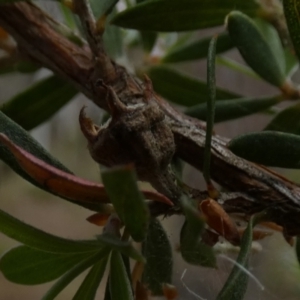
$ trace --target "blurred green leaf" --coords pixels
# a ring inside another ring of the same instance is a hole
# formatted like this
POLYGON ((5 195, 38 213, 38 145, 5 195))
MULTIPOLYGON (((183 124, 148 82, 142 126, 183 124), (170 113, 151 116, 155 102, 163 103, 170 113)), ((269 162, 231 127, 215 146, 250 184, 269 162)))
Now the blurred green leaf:
POLYGON ((113 204, 117 213, 125 225, 130 234, 135 241, 141 241, 145 238, 150 214, 144 198, 137 185, 137 178, 132 167, 127 166, 125 167, 113 168, 102 173, 102 179, 109 197, 113 204))
POLYGON ((233 139, 229 142, 228 147, 234 154, 251 161, 269 166, 288 168, 300 168, 300 137, 293 134, 271 131, 264 131, 262 132, 246 134, 233 139))
POLYGON ((17 62, 14 58, 6 57, 5 57, 0 59, 0 75, 3 75, 16 72, 25 73, 32 73, 37 71, 40 67, 31 62, 27 61, 21 61, 17 60, 17 62))
POLYGON ((162 295, 162 284, 167 283, 171 283, 172 277, 173 262, 171 245, 170 244, 169 239, 164 229, 161 224, 157 219, 153 219, 150 223, 146 240, 142 243, 142 252, 146 258, 147 262, 144 268, 143 277, 142 281, 143 281, 151 292, 152 295, 162 295))
POLYGON ((143 45, 144 50, 149 53, 150 53, 154 46, 156 42, 158 35, 156 32, 148 31, 141 31, 141 37, 143 45))
POLYGON ((216 258, 213 251, 211 247, 205 244, 201 240, 201 236, 204 230, 205 226, 205 222, 201 219, 200 214, 192 205, 190 201, 185 198, 181 201, 186 220, 181 230, 180 237, 180 246, 181 254, 184 260, 189 263, 194 265, 198 265, 206 267, 216 267, 216 258))
POLYGON ((111 255, 110 264, 109 285, 110 291, 110 295, 112 300, 132 300, 134 299, 132 291, 130 279, 128 277, 125 266, 120 253, 117 251, 113 251, 111 255))
POLYGON ((291 106, 285 109, 278 113, 266 127, 265 130, 277 131, 291 133, 295 134, 300 135, 300 103, 291 106))
POLYGON ((207 108, 207 117, 206 132, 205 143, 204 154, 203 171, 203 175, 207 183, 210 181, 210 171, 211 149, 211 142, 213 131, 215 112, 216 85, 215 66, 216 49, 217 41, 217 37, 215 36, 211 39, 208 50, 207 65, 207 79, 208 97, 206 106, 207 108))
POLYGON ((0 232, 1 232, 9 237, 27 245, 35 249, 53 253, 67 253, 69 254, 94 252, 98 250, 100 246, 99 242, 95 241, 77 241, 66 239, 52 235, 22 222, 19 220, 0 210, 0 232))
MULTIPOLYGON (((221 122, 238 118, 253 114, 259 112, 263 111, 268 108, 276 104, 280 101, 279 97, 268 97, 259 99, 251 98, 244 98, 238 99, 224 100, 216 102, 215 107, 215 122, 221 122)), ((207 108, 206 104, 201 104, 188 108, 185 112, 187 115, 206 121, 207 115, 207 108)))
POLYGON ((122 27, 141 30, 162 31, 182 31, 200 29, 222 25, 225 17, 232 9, 239 9, 251 15, 255 14, 258 7, 255 1, 242 1, 238 2, 234 0, 229 0, 225 1, 219 0, 204 0, 200 1, 194 0, 187 0, 183 1, 179 0, 154 0, 152 1, 146 1, 141 3, 118 14, 113 18, 112 23, 122 27))
POLYGON ((75 16, 72 12, 69 7, 68 7, 63 3, 59 3, 59 5, 58 6, 61 12, 65 22, 66 26, 72 30, 75 30, 76 28, 75 16))
POLYGON ((94 300, 96 295, 97 290, 102 279, 105 271, 108 259, 107 255, 94 265, 86 276, 83 282, 80 286, 78 290, 72 300, 94 300))
POLYGON ((253 70, 246 65, 239 63, 236 61, 227 57, 223 56, 218 56, 216 59, 217 64, 225 66, 232 70, 236 71, 251 77, 257 79, 261 79, 253 70))
MULTIPOLYGON (((4 114, 0 110, 0 133, 4 134, 13 142, 18 146, 25 150, 31 154, 54 167, 58 169, 66 172, 72 174, 69 170, 53 157, 34 139, 29 135, 27 131, 14 122, 4 114)), ((48 191, 46 186, 39 184, 26 173, 19 164, 13 154, 9 151, 7 147, 0 143, 0 159, 10 166, 15 172, 28 181, 42 189, 48 191)), ((90 209, 96 211, 100 208, 98 204, 79 202, 72 201, 68 199, 65 199, 71 202, 90 209)))
POLYGON ((255 23, 262 35, 269 47, 272 52, 274 57, 275 57, 281 72, 285 74, 286 66, 284 50, 279 36, 277 31, 276 30, 270 23, 263 20, 263 19, 256 18, 252 21, 255 23))
MULTIPOLYGON (((179 104, 185 106, 191 106, 206 102, 208 97, 208 92, 206 83, 204 82, 180 73, 170 68, 163 66, 156 66, 158 67, 153 67, 147 70, 147 75, 151 78, 155 91, 162 96, 167 99, 174 103, 179 104)), ((216 94, 216 99, 230 99, 238 97, 237 95, 231 92, 218 88, 217 87, 216 94)))
POLYGON ((61 277, 48 291, 43 297, 42 300, 51 300, 55 299, 58 294, 71 282, 78 276, 87 269, 93 265, 99 262, 99 260, 107 259, 107 257, 109 253, 109 249, 105 248, 102 249, 102 250, 93 255, 88 257, 84 260, 80 262, 61 277))
POLYGON ((297 235, 296 242, 296 247, 295 247, 297 259, 299 264, 300 264, 300 237, 298 236, 297 235))
MULTIPOLYGON (((182 45, 178 47, 174 47, 168 52, 166 54, 162 60, 163 63, 172 63, 199 59, 206 58, 209 44, 211 37, 205 37, 191 43, 182 45)), ((216 53, 221 53, 226 51, 234 47, 228 34, 227 33, 218 35, 218 41, 216 51, 216 53)))
POLYGON ((55 76, 51 76, 38 82, 25 91, 14 97, 2 105, 1 111, 25 129, 30 130, 44 122, 48 119, 75 96, 78 92, 75 88, 65 81, 55 76))
POLYGON ((0 269, 5 277, 10 281, 21 284, 30 285, 40 284, 51 281, 59 277, 69 270, 72 267, 87 257, 87 253, 67 253, 61 254, 45 252, 30 248, 27 246, 19 246, 12 249, 3 255, 0 261, 0 269))
POLYGON ((122 34, 120 28, 110 25, 110 21, 114 14, 115 16, 115 11, 114 6, 117 4, 118 0, 104 0, 106 1, 91 0, 90 2, 95 18, 98 19, 105 15, 109 14, 106 20, 105 25, 105 30, 103 35, 103 39, 104 47, 107 53, 110 57, 115 58, 121 56, 123 51, 122 34))
POLYGON ((249 222, 247 228, 244 233, 242 239, 241 243, 241 247, 236 263, 237 263, 233 268, 225 284, 220 292, 215 300, 243 300, 247 288, 248 280, 248 275, 246 270, 244 270, 248 268, 248 262, 252 244, 253 218, 253 216, 249 222))
POLYGON ((270 83, 280 88, 284 83, 286 78, 279 61, 281 58, 275 57, 272 48, 271 50, 272 45, 269 45, 259 29, 252 19, 242 13, 237 11, 232 11, 227 17, 226 22, 228 31, 233 43, 236 45, 247 64, 265 80, 270 83))
POLYGON ((286 66, 285 73, 288 78, 290 78, 297 70, 299 66, 297 58, 294 53, 292 53, 290 49, 284 49, 284 51, 286 66))
POLYGON ((103 234, 99 236, 97 236, 97 240, 104 246, 106 246, 112 250, 114 250, 122 253, 122 254, 127 256, 133 259, 141 262, 145 262, 145 259, 139 251, 135 249, 131 243, 127 241, 123 241, 117 238, 117 237, 110 234, 103 234))
POLYGON ((298 58, 299 61, 300 59, 300 41, 299 37, 300 27, 300 19, 299 17, 300 13, 299 4, 298 0, 284 0, 282 1, 283 5, 285 18, 288 28, 289 34, 293 43, 294 47, 294 49, 298 58))

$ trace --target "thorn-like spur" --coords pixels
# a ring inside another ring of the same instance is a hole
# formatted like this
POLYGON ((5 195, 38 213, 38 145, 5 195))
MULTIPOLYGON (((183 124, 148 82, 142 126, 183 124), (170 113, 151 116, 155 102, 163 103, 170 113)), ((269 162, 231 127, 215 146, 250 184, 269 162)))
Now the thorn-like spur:
POLYGON ((144 99, 146 102, 150 101, 150 100, 153 96, 154 92, 153 94, 153 87, 151 79, 145 74, 143 74, 144 80, 144 99))
POLYGON ((106 86, 109 94, 107 100, 108 107, 113 118, 116 117, 117 117, 125 112, 129 111, 128 110, 127 106, 124 104, 122 102, 119 98, 115 91, 114 91, 112 87, 108 86, 106 86))
POLYGON ((90 143, 94 142, 100 130, 100 128, 94 124, 92 120, 90 118, 86 117, 85 110, 86 107, 85 106, 80 110, 79 119, 80 127, 82 132, 86 138, 90 143))

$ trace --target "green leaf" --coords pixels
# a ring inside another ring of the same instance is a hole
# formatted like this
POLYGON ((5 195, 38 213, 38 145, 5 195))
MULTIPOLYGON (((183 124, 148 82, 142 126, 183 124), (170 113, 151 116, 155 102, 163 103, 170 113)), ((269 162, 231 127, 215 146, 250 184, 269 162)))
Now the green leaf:
POLYGON ((112 300, 132 300, 134 299, 132 291, 130 279, 128 277, 124 263, 121 254, 117 251, 113 251, 111 255, 110 264, 109 286, 110 290, 110 295, 112 300))
POLYGON ((125 225, 130 234, 135 241, 142 241, 145 237, 149 221, 149 211, 143 196, 139 190, 137 184, 137 179, 132 167, 127 166, 125 167, 113 168, 102 173, 102 179, 109 197, 113 204, 117 213, 125 225))
MULTIPOLYGON (((57 168, 66 172, 71 173, 70 171, 57 160, 53 157, 33 138, 29 135, 27 131, 14 122, 4 114, 0 110, 0 132, 3 133, 12 141, 17 145, 43 161, 57 168)), ((30 178, 26 174, 19 166, 16 161, 13 155, 5 147, 0 144, 0 158, 10 166, 13 170, 26 179, 30 182, 30 178)))
POLYGON ((114 236, 110 234, 103 234, 99 236, 97 236, 97 240, 104 246, 106 246, 112 250, 114 250, 122 253, 122 254, 127 256, 133 259, 141 262, 145 262, 145 259, 139 251, 135 249, 131 243, 127 241, 123 241, 114 236))
POLYGON ((217 64, 222 65, 228 68, 237 72, 239 72, 248 76, 256 79, 260 79, 260 77, 250 68, 246 65, 239 63, 236 61, 224 56, 218 56, 216 59, 217 64))
POLYGON ((300 264, 300 237, 298 236, 297 235, 296 242, 296 247, 295 247, 297 259, 299 264, 300 264))
POLYGON ((294 47, 294 49, 298 58, 299 61, 300 58, 300 41, 299 37, 300 27, 300 17, 299 19, 300 12, 300 8, 299 1, 295 0, 282 0, 284 11, 286 21, 288 28, 289 34, 293 43, 294 47))
POLYGON ((78 276, 87 269, 93 265, 99 262, 99 260, 106 259, 109 253, 109 249, 105 248, 93 255, 88 257, 84 260, 79 263, 62 276, 48 291, 43 297, 42 300, 52 300, 71 282, 78 276))
POLYGON ((222 289, 218 295, 216 300, 243 300, 247 288, 248 280, 248 275, 245 271, 248 266, 248 262, 252 244, 252 240, 253 222, 253 216, 249 222, 247 228, 244 233, 242 239, 241 243, 241 247, 236 263, 237 263, 233 268, 225 284, 222 289))
POLYGON ((152 295, 162 295, 162 284, 167 283, 171 283, 172 279, 173 260, 172 255, 172 251, 170 243, 167 235, 161 224, 157 219, 153 219, 150 223, 146 240, 142 243, 142 252, 146 258, 147 262, 144 268, 143 277, 143 281, 151 292, 152 295))
MULTIPOLYGON (((177 47, 172 48, 169 52, 167 52, 165 56, 162 60, 163 63, 172 63, 186 61, 201 59, 207 57, 207 51, 211 37, 206 37, 188 44, 181 45, 177 47)), ((228 34, 220 34, 218 37, 218 41, 216 49, 216 53, 221 53, 233 48, 234 46, 228 34)))
POLYGON ((45 252, 30 248, 27 246, 19 246, 14 248, 2 256, 0 263, 0 269, 5 277, 10 281, 21 284, 30 285, 35 285, 51 281, 59 277, 68 271, 68 270, 79 262, 86 258, 87 254, 85 253, 67 253, 61 254, 45 252))
POLYGON ((300 103, 291 106, 283 110, 274 117, 270 123, 266 126, 265 130, 286 132, 300 135, 300 103))
POLYGON ((254 21, 259 30, 260 31, 273 54, 274 58, 275 57, 281 72, 285 74, 286 67, 285 56, 283 47, 279 36, 277 31, 276 30, 270 23, 265 21, 262 19, 255 18, 254 21))
POLYGON ((297 70, 299 66, 297 58, 294 53, 292 53, 290 49, 284 49, 284 51, 286 66, 285 73, 288 78, 290 78, 297 70))
POLYGON ((216 267, 216 258, 213 251, 211 247, 205 244, 201 240, 201 236, 204 230, 205 222, 201 219, 200 214, 185 197, 181 201, 186 220, 181 230, 180 237, 180 246, 181 254, 184 260, 189 263, 194 265, 198 265, 206 267, 216 267))
POLYGON ((141 31, 141 36, 144 50, 149 53, 150 53, 156 42, 158 35, 156 32, 148 31, 141 31))
POLYGON ((270 166, 286 168, 300 168, 300 137, 296 135, 286 133, 270 131, 265 131, 263 132, 245 134, 233 139, 229 142, 228 147, 233 153, 241 157, 254 162, 270 166))
POLYGON ((237 11, 232 11, 227 17, 226 21, 229 34, 234 44, 236 45, 247 64, 259 75, 268 82, 280 88, 285 82, 285 75, 280 65, 279 58, 274 56, 273 50, 271 49, 272 45, 269 45, 259 29, 252 19, 242 13, 237 11))
MULTIPOLYGON (((217 101, 215 105, 215 122, 221 122, 238 118, 253 114, 259 112, 263 111, 268 108, 280 102, 280 97, 267 97, 259 99, 251 98, 246 98, 236 99, 217 101)), ((206 121, 207 117, 207 108, 206 104, 201 104, 188 108, 185 112, 187 115, 206 121)))
POLYGON ((206 134, 205 141, 204 156, 203 171, 203 175, 207 183, 210 181, 210 170, 211 148, 211 142, 213 131, 215 111, 216 86, 215 65, 216 48, 217 42, 217 38, 215 35, 211 40, 208 51, 207 66, 207 84, 208 90, 207 111, 207 115, 206 134))
POLYGON ((66 239, 52 235, 29 225, 24 223, 19 220, 0 210, 0 232, 1 232, 9 237, 18 241, 35 249, 53 253, 66 253, 70 254, 75 253, 79 253, 94 252, 99 250, 100 244, 96 241, 77 241, 66 239))
POLYGON ((113 18, 112 23, 122 27, 141 30, 160 31, 168 32, 171 31, 183 31, 199 29, 222 25, 225 17, 232 9, 237 8, 252 15, 256 13, 258 7, 255 1, 243 1, 229 0, 225 1, 219 0, 204 0, 200 1, 194 0, 187 0, 183 1, 179 0, 154 0, 152 1, 146 1, 141 3, 118 14, 113 18))
POLYGON ((37 71, 41 67, 37 66, 31 62, 27 61, 18 61, 12 60, 9 58, 5 59, 4 57, 1 61, 0 74, 1 75, 3 75, 16 72, 25 73, 23 74, 29 73, 33 73, 37 71))
MULTIPOLYGON (((147 72, 148 76, 151 78, 155 91, 162 96, 174 103, 189 107, 197 104, 206 102, 208 97, 207 84, 204 82, 180 73, 170 68, 163 66, 151 67, 147 72)), ((228 91, 221 89, 217 88, 216 93, 216 99, 230 99, 238 97, 237 95, 228 91)))
POLYGON ((108 255, 94 265, 85 278, 83 282, 80 286, 78 290, 72 300, 94 300, 95 298, 98 287, 103 277, 106 267, 108 259, 108 255))
POLYGON ((8 101, 1 107, 1 111, 25 129, 28 130, 32 129, 44 122, 48 119, 75 96, 78 92, 67 82, 55 76, 51 76, 38 82, 25 91, 19 94, 8 101))

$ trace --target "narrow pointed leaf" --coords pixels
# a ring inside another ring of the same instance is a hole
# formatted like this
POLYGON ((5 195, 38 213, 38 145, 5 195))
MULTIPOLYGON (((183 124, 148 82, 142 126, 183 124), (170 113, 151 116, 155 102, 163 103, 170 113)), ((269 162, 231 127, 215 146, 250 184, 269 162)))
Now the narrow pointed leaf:
POLYGON ((207 115, 206 134, 205 141, 204 156, 203 171, 203 175, 207 183, 210 181, 210 170, 211 148, 211 142, 213 131, 214 122, 215 108, 216 88, 215 65, 216 46, 217 42, 217 37, 213 37, 210 42, 208 50, 207 67, 207 87, 208 91, 207 110, 207 115))
POLYGON ((241 157, 251 161, 269 166, 288 168, 300 168, 300 137, 293 134, 270 131, 266 131, 262 132, 246 134, 233 139, 229 142, 228 147, 232 152, 241 157))
POLYGON ((166 32, 173 31, 183 31, 199 29, 222 25, 225 17, 231 10, 237 8, 252 15, 256 13, 258 7, 255 1, 251 1, 237 2, 233 0, 221 1, 223 0, 204 0, 200 1, 194 0, 185 0, 184 2, 180 0, 155 0, 151 1, 146 1, 139 4, 118 14, 113 18, 112 23, 122 27, 141 30, 162 31, 166 32))
POLYGON ((132 243, 131 243, 127 241, 123 241, 112 235, 108 234, 103 234, 99 236, 97 236, 97 239, 101 245, 105 246, 111 249, 119 252, 126 256, 127 256, 133 259, 141 262, 145 262, 145 259, 141 253, 133 247, 132 243))
POLYGON ((25 129, 29 131, 47 120, 59 110, 63 106, 68 102, 78 93, 75 88, 65 81, 53 75, 36 83, 28 89, 9 100, 0 107, 1 111, 25 129))
POLYGON ((108 255, 94 265, 89 272, 85 278, 72 300, 94 300, 96 295, 97 290, 102 279, 105 271, 108 259, 108 255))
MULTIPOLYGON (((58 169, 68 173, 73 174, 67 168, 56 159, 48 152, 33 138, 29 135, 27 131, 14 122, 4 114, 0 110, 0 133, 5 134, 15 145, 20 147, 37 158, 50 165, 58 169)), ((40 184, 25 172, 18 162, 14 155, 10 151, 4 144, 0 142, 0 159, 10 166, 15 172, 28 181, 42 189, 47 190, 46 186, 40 184)), ((100 209, 99 204, 96 204, 84 202, 70 202, 75 203, 87 208, 97 211, 100 209)))
MULTIPOLYGON (((207 57, 207 51, 211 37, 206 37, 188 44, 184 44, 179 47, 172 48, 165 56, 162 60, 163 63, 171 63, 187 61, 201 59, 207 57)), ((216 53, 221 53, 233 48, 234 46, 228 34, 220 34, 218 37, 218 41, 216 49, 216 53)))
POLYGON ((143 47, 146 52, 150 53, 154 46, 156 42, 158 35, 156 32, 148 31, 141 31, 141 36, 143 47))
POLYGON ((282 87, 286 79, 284 72, 281 68, 277 57, 275 57, 270 45, 266 41, 259 29, 252 19, 242 13, 237 11, 233 11, 226 17, 226 23, 229 34, 234 44, 236 45, 247 64, 259 75, 268 82, 278 87, 282 87))
POLYGON ((9 148, 9 149, 16 159, 18 163, 23 169, 37 184, 45 186, 47 191, 49 191, 54 194, 71 200, 92 202, 101 203, 107 203, 109 200, 105 191, 104 186, 82 179, 71 174, 67 173, 49 165, 12 143, 7 137, 0 133, 0 142, 9 148))
POLYGON ((87 257, 87 253, 67 253, 61 254, 45 252, 24 246, 19 246, 6 253, 2 257, 0 261, 0 269, 4 276, 10 281, 21 284, 28 285, 35 285, 51 281, 61 276, 65 273, 72 267, 87 257))
POLYGON ((41 250, 46 252, 57 253, 66 253, 70 254, 75 253, 80 253, 93 252, 98 250, 101 245, 96 241, 77 241, 66 239, 52 235, 22 222, 19 220, 0 210, 0 232, 17 241, 35 249, 41 250))
POLYGON ((98 262, 100 260, 105 259, 105 257, 107 257, 109 253, 108 249, 104 248, 99 252, 89 257, 82 261, 72 268, 59 279, 48 291, 43 297, 42 300, 51 300, 55 299, 58 294, 71 282, 78 276, 87 269, 98 262))
POLYGON ((150 223, 146 239, 142 245, 142 252, 146 258, 147 262, 144 268, 143 281, 151 292, 152 295, 163 295, 163 283, 171 283, 172 277, 173 262, 171 245, 167 235, 165 231, 159 221, 154 218, 150 223))
POLYGON ((300 11, 300 6, 298 1, 296 0, 282 0, 284 11, 286 21, 288 28, 289 33, 294 46, 294 49, 298 58, 299 61, 300 59, 300 41, 299 37, 300 27, 300 17, 299 19, 300 11))
POLYGON ((241 243, 241 248, 238 257, 236 261, 237 265, 234 266, 225 284, 222 289, 218 295, 216 300, 243 300, 247 288, 248 280, 248 275, 244 269, 247 269, 249 257, 251 249, 252 242, 253 226, 253 218, 251 218, 248 225, 246 230, 243 235, 241 243))
POLYGON ((113 251, 111 255, 110 264, 109 287, 110 292, 111 300, 132 300, 134 299, 132 291, 130 279, 128 277, 125 266, 120 253, 116 251, 113 251))
POLYGON ((137 179, 132 167, 128 166, 125 167, 115 168, 102 173, 102 179, 109 197, 113 204, 117 213, 125 225, 130 234, 135 241, 142 241, 145 237, 149 221, 149 211, 145 201, 137 185, 137 179))
POLYGON ((204 231, 205 226, 205 222, 201 218, 199 212, 192 205, 187 199, 182 199, 182 205, 186 218, 186 220, 181 230, 180 237, 180 246, 181 254, 184 260, 189 263, 194 265, 198 265, 206 267, 216 267, 216 258, 212 249, 212 248, 201 241, 201 236, 204 231))
POLYGON ((299 264, 300 264, 300 237, 298 236, 297 235, 296 242, 296 247, 295 247, 297 259, 299 264))
MULTIPOLYGON (((215 104, 215 122, 222 122, 242 117, 263 111, 268 108, 280 102, 280 97, 268 97, 266 98, 257 99, 253 98, 244 98, 227 100, 217 101, 215 104)), ((205 121, 207 120, 207 108, 206 104, 200 104, 189 108, 185 112, 185 114, 205 121)))
MULTIPOLYGON (((45 187, 44 189, 56 195, 73 201, 93 203, 97 205, 99 210, 101 207, 100 203, 107 203, 109 200, 107 193, 103 185, 86 180, 63 171, 50 165, 14 144, 4 135, 0 132, 0 144, 4 144, 10 151, 9 155, 13 155, 19 167, 21 167, 36 185, 45 187)), ((170 200, 160 194, 149 191, 144 191, 144 194, 147 198, 168 203, 170 200)))
MULTIPOLYGON (((158 67, 153 67, 148 70, 147 73, 151 79, 155 90, 160 95, 174 103, 181 105, 190 107, 191 106, 206 102, 208 97, 208 93, 206 83, 186 75, 178 72, 170 68, 163 66, 156 66, 158 67)), ((216 99, 230 99, 238 97, 236 94, 222 89, 217 88, 216 93, 216 99)))
POLYGON ((296 104, 291 106, 283 110, 274 117, 270 123, 266 126, 265 130, 277 131, 291 133, 295 134, 300 135, 300 104, 298 103, 296 104))

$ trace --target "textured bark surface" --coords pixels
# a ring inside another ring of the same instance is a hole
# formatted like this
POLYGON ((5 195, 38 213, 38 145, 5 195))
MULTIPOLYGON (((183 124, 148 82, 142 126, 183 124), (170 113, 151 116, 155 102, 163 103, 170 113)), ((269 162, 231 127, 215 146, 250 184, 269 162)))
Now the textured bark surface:
MULTIPOLYGON (((181 190, 176 184, 173 176, 169 169, 169 164, 174 154, 198 169, 202 170, 205 139, 205 123, 186 116, 173 109, 168 103, 155 94, 148 79, 143 82, 131 75, 122 67, 111 61, 101 49, 101 40, 91 40, 92 32, 87 33, 89 43, 91 48, 87 45, 79 46, 71 42, 57 32, 58 24, 32 3, 18 3, 0 6, 0 26, 9 32, 17 42, 20 51, 42 66, 46 67, 74 84, 77 89, 91 99, 100 107, 106 110, 113 116, 107 128, 100 128, 90 122, 82 113, 80 118, 82 130, 88 141, 91 154, 96 161, 108 166, 130 162, 134 162, 140 179, 148 181, 159 191, 177 203, 181 190)), ((212 151, 211 174, 214 180, 231 192, 220 194, 220 201, 227 212, 249 214, 268 208, 272 220, 283 226, 286 234, 295 235, 300 233, 300 186, 263 167, 249 162, 236 156, 226 147, 228 139, 215 135, 212 142, 212 151)), ((168 213, 162 205, 151 208, 156 214, 168 213)), ((86 26, 86 31, 91 29, 91 25, 81 15, 81 20, 86 26)), ((75 1, 75 8, 84 10, 80 1, 75 1)), ((205 198, 205 193, 199 193, 200 198, 205 198)))

